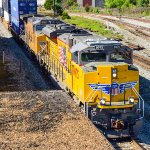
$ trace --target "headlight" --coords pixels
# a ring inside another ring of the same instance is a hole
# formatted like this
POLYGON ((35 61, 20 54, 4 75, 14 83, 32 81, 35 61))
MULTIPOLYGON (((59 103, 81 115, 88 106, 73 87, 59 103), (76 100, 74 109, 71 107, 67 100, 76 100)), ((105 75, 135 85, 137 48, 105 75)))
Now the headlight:
POLYGON ((100 101, 100 104, 103 105, 107 102, 106 101, 103 97, 100 101))
POLYGON ((134 103, 134 99, 135 101, 134 97, 129 97, 129 101, 130 103, 134 103))
POLYGON ((112 69, 112 77, 115 78, 117 77, 117 69, 112 69))

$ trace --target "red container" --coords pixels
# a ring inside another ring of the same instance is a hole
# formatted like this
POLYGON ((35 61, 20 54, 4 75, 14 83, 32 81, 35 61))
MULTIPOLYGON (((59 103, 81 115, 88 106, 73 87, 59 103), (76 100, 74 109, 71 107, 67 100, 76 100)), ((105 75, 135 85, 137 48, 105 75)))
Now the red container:
POLYGON ((92 4, 92 0, 83 0, 83 6, 87 6, 85 5, 91 6, 92 4))

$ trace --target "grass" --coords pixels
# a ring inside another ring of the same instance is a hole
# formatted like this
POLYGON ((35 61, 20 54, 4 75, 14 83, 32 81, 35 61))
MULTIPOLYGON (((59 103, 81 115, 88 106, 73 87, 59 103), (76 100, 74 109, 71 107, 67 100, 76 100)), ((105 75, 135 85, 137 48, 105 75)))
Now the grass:
POLYGON ((132 7, 119 9, 117 8, 109 8, 111 9, 103 8, 105 9, 92 8, 91 6, 89 12, 86 12, 85 9, 86 8, 81 8, 80 9, 78 8, 70 9, 67 11, 72 12, 79 12, 77 13, 82 12, 87 13, 99 14, 103 14, 114 15, 119 16, 121 15, 129 17, 133 17, 137 18, 142 17, 146 17, 150 18, 150 6, 148 7, 132 7))
MULTIPOLYGON (((87 29, 100 35, 111 39, 122 40, 123 38, 120 34, 116 33, 115 33, 112 31, 107 29, 105 25, 102 22, 89 19, 88 19, 81 17, 71 17, 71 19, 65 19, 65 23, 66 22, 70 24, 76 24, 77 26, 77 27, 85 29, 87 29)), ((46 11, 44 7, 38 7, 38 13, 41 14, 51 16, 53 16, 52 12, 47 10, 46 11)))
POLYGON ((102 22, 89 19, 85 19, 87 18, 72 16, 74 17, 71 17, 71 19, 65 19, 65 23, 66 22, 70 24, 74 24, 78 26, 77 27, 90 30, 91 31, 103 36, 111 39, 122 40, 123 38, 120 34, 116 33, 115 33, 112 31, 107 29, 105 25, 102 22))
POLYGON ((38 9, 38 14, 44 15, 47 16, 53 16, 53 12, 49 10, 47 10, 43 7, 39 6, 38 9))

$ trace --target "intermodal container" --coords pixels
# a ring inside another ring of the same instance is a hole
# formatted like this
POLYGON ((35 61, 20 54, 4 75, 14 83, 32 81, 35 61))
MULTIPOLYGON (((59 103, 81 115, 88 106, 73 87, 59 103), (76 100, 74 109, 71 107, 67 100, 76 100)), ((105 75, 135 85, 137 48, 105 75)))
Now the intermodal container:
POLYGON ((24 34, 24 24, 22 20, 21 19, 19 20, 12 16, 11 19, 11 24, 13 31, 17 34, 24 34))
POLYGON ((6 12, 10 13, 10 0, 2 0, 3 4, 2 3, 3 8, 6 12))
POLYGON ((10 15, 8 11, 4 10, 4 20, 8 23, 10 23, 11 19, 10 15))
POLYGON ((17 18, 19 18, 20 15, 31 14, 37 14, 37 0, 11 0, 11 15, 17 18))
POLYGON ((3 17, 4 16, 4 12, 3 8, 0 8, 0 17, 3 17))
POLYGON ((27 5, 28 9, 28 14, 37 14, 37 0, 28 0, 27 4, 28 6, 27 5))
POLYGON ((11 0, 11 16, 15 17, 17 19, 21 18, 20 17, 20 15, 24 15, 27 14, 27 5, 26 0, 19 0, 21 1, 15 0, 11 0))
POLYGON ((0 0, 0 8, 3 8, 3 2, 4 1, 0 0))
POLYGON ((91 6, 92 4, 92 0, 83 0, 83 6, 87 6, 85 5, 91 6))
POLYGON ((0 17, 3 17, 4 15, 3 5, 3 1, 1 0, 0 1, 0 17))
POLYGON ((21 18, 21 16, 25 15, 30 14, 34 15, 37 14, 37 0, 11 0, 11 23, 13 30, 17 33, 15 34, 19 34, 23 32, 21 31, 24 30, 24 26, 23 21, 19 18, 21 18))

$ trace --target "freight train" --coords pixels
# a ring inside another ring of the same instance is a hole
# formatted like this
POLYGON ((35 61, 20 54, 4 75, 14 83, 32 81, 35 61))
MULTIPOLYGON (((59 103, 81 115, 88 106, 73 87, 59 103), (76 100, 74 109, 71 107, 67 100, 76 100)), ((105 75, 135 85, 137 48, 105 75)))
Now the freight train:
POLYGON ((144 102, 142 98, 139 94, 139 73, 138 68, 133 65, 133 54, 132 50, 120 42, 100 36, 82 29, 78 29, 76 26, 67 24, 61 20, 48 17, 40 17, 42 16, 28 14, 20 17, 22 17, 23 28, 18 28, 21 30, 14 30, 13 23, 8 23, 10 24, 9 28, 15 37, 26 46, 26 51, 28 51, 36 58, 37 62, 49 72, 61 86, 64 89, 70 94, 84 111, 85 115, 109 137, 121 137, 135 135, 139 132, 143 122, 144 112, 144 102))

